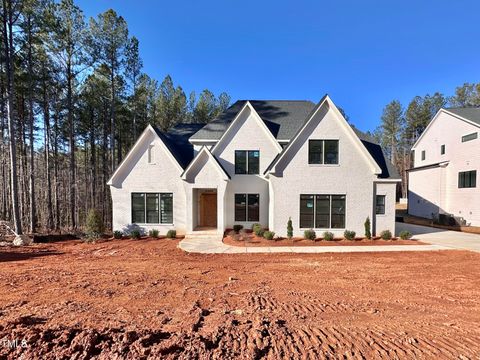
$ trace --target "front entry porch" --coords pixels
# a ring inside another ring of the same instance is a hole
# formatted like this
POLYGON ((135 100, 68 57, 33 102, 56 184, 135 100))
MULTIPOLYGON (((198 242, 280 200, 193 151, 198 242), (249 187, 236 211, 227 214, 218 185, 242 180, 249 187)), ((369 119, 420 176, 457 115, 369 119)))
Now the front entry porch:
POLYGON ((217 188, 192 188, 191 190, 192 196, 191 208, 190 216, 191 226, 189 231, 193 233, 214 232, 223 233, 223 226, 222 222, 223 216, 223 212, 221 212, 223 201, 223 197, 221 192, 219 193, 217 188))

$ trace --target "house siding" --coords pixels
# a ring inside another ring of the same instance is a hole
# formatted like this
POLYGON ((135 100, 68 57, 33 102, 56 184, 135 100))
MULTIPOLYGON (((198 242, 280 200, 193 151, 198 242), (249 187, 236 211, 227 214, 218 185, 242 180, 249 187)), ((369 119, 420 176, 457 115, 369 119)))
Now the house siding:
POLYGON ((145 233, 152 229, 158 229, 162 235, 171 229, 176 229, 179 234, 185 233, 186 226, 185 221, 185 206, 186 202, 184 189, 180 178, 181 172, 166 151, 162 146, 161 141, 153 132, 149 132, 139 144, 134 156, 122 170, 114 184, 110 186, 113 205, 113 230, 128 231, 129 227, 132 223, 131 194, 135 192, 169 193, 173 193, 173 224, 137 224, 142 228, 145 233), (153 145, 154 163, 150 164, 148 162, 147 150, 149 145, 153 145))
POLYGON ((263 177, 263 173, 280 151, 275 144, 275 140, 260 123, 262 120, 256 117, 251 108, 246 107, 230 130, 213 151, 214 154, 231 178, 226 187, 225 200, 225 227, 232 228, 234 224, 240 224, 247 228, 251 228, 253 223, 257 222, 267 227, 269 223, 269 203, 270 199, 268 181, 263 177), (235 221, 234 216, 234 194, 259 194, 260 198, 260 208, 259 221, 251 222, 243 222, 235 221), (235 150, 260 150, 260 169, 258 175, 239 175, 235 174, 235 150))
POLYGON ((476 226, 480 225, 480 138, 462 143, 462 136, 476 132, 480 133, 480 127, 466 122, 445 112, 441 111, 413 149, 415 153, 414 166, 419 167, 441 162, 445 162, 444 167, 436 170, 429 168, 414 170, 409 172, 409 214, 432 219, 432 214, 447 213, 462 217, 469 223, 476 226), (477 170, 477 188, 458 188, 458 172, 477 170), (422 161, 420 155, 422 150, 426 150, 426 160, 422 161), (441 155, 441 144, 445 144, 445 154, 441 155))
MULTIPOLYGON (((319 237, 323 231, 331 231, 337 236, 342 236, 345 229, 352 230, 361 236, 364 232, 364 223, 367 217, 374 221, 373 215, 374 183, 377 177, 372 170, 371 165, 361 153, 360 149, 332 109, 318 112, 297 142, 298 146, 293 143, 291 155, 280 163, 279 177, 271 175, 270 179, 275 196, 275 203, 273 217, 271 221, 275 232, 280 236, 286 236, 286 228, 289 217, 291 217, 294 230, 294 236, 302 236, 305 229, 299 227, 300 205, 300 194, 317 194, 346 195, 346 225, 344 229, 315 229, 319 237), (308 139, 339 139, 339 165, 308 165, 308 139)), ((394 221, 383 221, 382 226, 394 231, 394 221)), ((394 209, 394 197, 388 204, 393 209, 389 209, 389 215, 394 209)), ((384 186, 395 187, 393 183, 384 186)), ((393 193, 389 189, 388 194, 393 193)))
MULTIPOLYGON (((395 234, 395 214, 396 192, 396 183, 386 182, 381 182, 381 180, 375 183, 375 195, 385 195, 385 214, 376 214, 376 196, 373 200, 374 221, 372 222, 373 226, 372 231, 373 234, 378 235, 384 230, 389 230, 393 234, 395 234)), ((357 234, 363 235, 364 231, 357 234)))

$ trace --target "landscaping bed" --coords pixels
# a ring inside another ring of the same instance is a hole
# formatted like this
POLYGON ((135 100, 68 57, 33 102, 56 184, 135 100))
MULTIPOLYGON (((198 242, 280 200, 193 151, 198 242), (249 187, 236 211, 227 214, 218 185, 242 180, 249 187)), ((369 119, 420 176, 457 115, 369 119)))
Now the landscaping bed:
POLYGON ((360 238, 353 240, 348 240, 341 238, 336 238, 333 240, 328 241, 323 239, 316 239, 315 241, 302 238, 277 238, 270 240, 268 240, 263 237, 258 236, 253 233, 247 233, 245 234, 240 234, 237 236, 227 235, 223 238, 223 242, 228 245, 243 247, 254 247, 285 246, 289 247, 306 246, 352 246, 393 245, 425 245, 427 244, 413 239, 405 240, 394 238, 390 240, 384 240, 379 237, 375 237, 371 239, 360 238))

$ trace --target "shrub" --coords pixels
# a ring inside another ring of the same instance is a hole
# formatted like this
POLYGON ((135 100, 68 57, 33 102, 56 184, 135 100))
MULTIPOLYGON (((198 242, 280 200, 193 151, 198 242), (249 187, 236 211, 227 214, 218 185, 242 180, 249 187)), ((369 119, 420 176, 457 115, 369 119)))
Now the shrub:
POLYGON ((402 230, 404 231, 401 231, 399 235, 401 239, 406 240, 411 239, 412 235, 412 233, 406 230, 402 230))
POLYGON ((234 232, 238 234, 240 231, 241 230, 243 229, 243 225, 235 224, 237 225, 233 225, 233 230, 236 231, 234 232))
POLYGON ((99 211, 95 209, 90 209, 87 216, 86 223, 86 229, 87 237, 92 238, 98 238, 103 234, 104 230, 104 226, 103 222, 102 217, 99 211))
POLYGON ((155 229, 153 229, 149 231, 149 236, 153 238, 158 238, 159 234, 159 230, 155 229))
POLYGON ((304 238, 306 239, 313 240, 313 242, 316 238, 316 234, 314 230, 310 229, 311 230, 305 230, 304 233, 304 238))
POLYGON ((263 227, 259 224, 255 224, 254 228, 253 229, 253 230, 255 234, 256 235, 261 237, 263 236, 265 231, 263 227))
POLYGON ((364 224, 365 232, 365 236, 367 239, 371 239, 371 226, 369 217, 367 217, 365 222, 364 224))
POLYGON ((256 231, 254 230, 258 227, 260 227, 261 229, 262 225, 258 223, 253 223, 252 226, 252 231, 256 231))
POLYGON ((293 237, 293 227, 291 218, 289 216, 289 219, 287 223, 287 238, 290 239, 293 237))
POLYGON ((354 240, 356 235, 356 232, 354 231, 346 230, 345 229, 344 234, 345 239, 350 240, 354 240))
POLYGON ((169 230, 166 235, 167 238, 174 239, 176 238, 176 230, 169 230))
POLYGON ((327 241, 333 241, 334 239, 334 234, 331 232, 330 232, 327 231, 323 233, 323 239, 327 241))
POLYGON ((141 237, 141 233, 140 230, 135 230, 137 229, 130 231, 130 237, 133 239, 139 239, 141 237))
POLYGON ((113 232, 113 237, 116 239, 122 239, 123 235, 122 231, 117 231, 119 230, 113 232))
POLYGON ((263 235, 265 239, 269 240, 273 240, 273 239, 275 235, 275 233, 271 231, 265 231, 263 235))
POLYGON ((392 232, 391 234, 390 230, 383 230, 380 235, 380 237, 384 240, 391 240, 392 238, 392 232))

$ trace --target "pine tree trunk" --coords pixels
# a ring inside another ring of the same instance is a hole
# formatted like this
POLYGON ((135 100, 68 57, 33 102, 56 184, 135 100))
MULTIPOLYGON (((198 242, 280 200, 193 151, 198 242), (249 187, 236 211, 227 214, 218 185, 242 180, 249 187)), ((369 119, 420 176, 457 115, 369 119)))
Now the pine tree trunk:
POLYGON ((111 172, 113 173, 115 170, 116 165, 115 160, 115 125, 116 127, 115 120, 115 103, 116 99, 115 88, 115 71, 113 62, 112 60, 111 69, 111 106, 110 110, 111 120, 111 172))
POLYGON ((53 227, 52 190, 51 178, 50 163, 50 143, 49 104, 49 100, 47 90, 47 85, 45 79, 43 85, 43 105, 44 127, 44 148, 45 170, 45 175, 47 190, 46 199, 47 204, 46 209, 47 213, 46 218, 46 223, 45 225, 48 231, 51 231, 53 227))
POLYGON ((16 154, 15 129, 15 121, 13 111, 13 100, 15 96, 14 87, 13 54, 14 50, 13 39, 13 11, 11 1, 3 0, 3 35, 6 77, 7 81, 6 91, 7 101, 6 108, 7 112, 9 139, 10 160, 11 174, 11 192, 13 219, 15 228, 15 232, 19 235, 23 234, 18 200, 18 186, 16 154))
POLYGON ((29 121, 29 143, 30 147, 29 152, 30 159, 29 178, 29 197, 30 219, 30 232, 33 233, 36 231, 37 223, 37 219, 35 197, 35 179, 34 175, 35 169, 34 164, 35 160, 34 143, 34 130, 33 97, 33 79, 32 72, 33 74, 32 63, 32 45, 31 22, 30 16, 27 20, 28 24, 28 79, 29 87, 28 91, 29 121))
POLYGON ((72 98, 73 94, 72 85, 72 72, 70 60, 69 59, 67 66, 67 104, 69 136, 70 152, 69 177, 69 187, 70 217, 71 222, 70 224, 72 229, 76 229, 77 226, 76 221, 76 186, 75 163, 75 142, 73 116, 73 102, 72 98))
POLYGON ((59 178, 58 174, 59 170, 58 159, 58 119, 58 115, 55 111, 53 115, 54 119, 54 147, 53 152, 54 150, 54 192, 55 214, 55 230, 60 230, 60 224, 61 226, 60 217, 59 194, 59 178))

